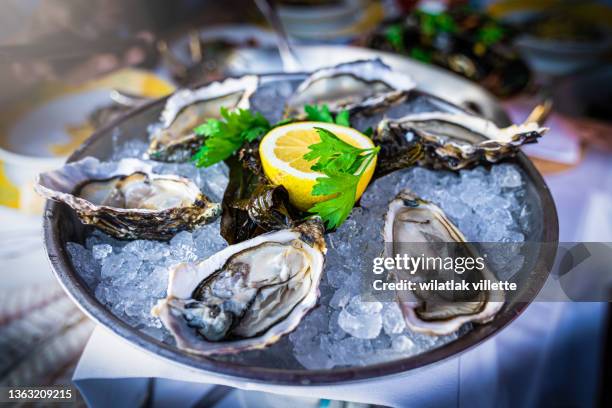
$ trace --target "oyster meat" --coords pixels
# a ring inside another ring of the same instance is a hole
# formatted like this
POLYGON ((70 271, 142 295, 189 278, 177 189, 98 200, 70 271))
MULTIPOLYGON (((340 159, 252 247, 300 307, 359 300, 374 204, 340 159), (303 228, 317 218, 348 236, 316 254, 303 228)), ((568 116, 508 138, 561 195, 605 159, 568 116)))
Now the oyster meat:
POLYGON ((409 76, 392 70, 379 59, 372 59, 345 63, 332 67, 319 69, 306 78, 286 102, 285 117, 296 117, 301 119, 305 117, 304 105, 311 104, 326 104, 333 113, 345 109, 353 113, 358 110, 381 105, 398 98, 416 86, 409 76))
POLYGON ((202 144, 202 139, 194 134, 193 129, 203 123, 207 118, 220 118, 220 108, 224 107, 230 110, 237 108, 249 108, 250 98, 257 88, 258 84, 258 76, 248 75, 240 78, 229 78, 221 82, 214 82, 196 89, 181 89, 168 98, 160 119, 162 125, 152 133, 150 146, 147 153, 149 157, 155 160, 170 162, 179 162, 188 161, 202 144))
MULTIPOLYGON (((457 170, 484 162, 493 163, 515 155, 519 147, 524 144, 536 142, 548 129, 544 128, 533 122, 502 128, 497 127, 493 122, 480 117, 467 114, 436 112, 427 112, 408 115, 398 119, 386 119, 381 121, 373 137, 376 142, 389 150, 393 151, 393 145, 399 147, 416 143, 422 145, 423 153, 419 164, 439 168, 457 170)), ((398 156, 391 155, 378 160, 384 163, 398 161, 398 156)), ((401 153, 401 149, 394 149, 401 153)))
POLYGON ((162 322, 175 338, 178 347, 192 353, 203 355, 234 353, 245 350, 261 348, 276 342, 284 335, 295 329, 305 314, 316 305, 326 249, 323 237, 323 225, 319 218, 313 218, 292 229, 287 229, 261 235, 228 247, 200 263, 182 263, 170 268, 167 297, 159 301, 152 311, 162 322))
MULTIPOLYGON (((383 234, 385 241, 385 257, 405 256, 426 259, 439 259, 451 257, 476 257, 477 253, 471 244, 467 243, 463 235, 438 206, 417 197, 410 191, 404 190, 390 203, 385 219, 383 234)), ((397 291, 397 297, 407 325, 411 330, 432 335, 446 335, 454 332, 467 322, 484 323, 490 321, 503 306, 504 296, 502 292, 482 291, 473 290, 460 292, 431 290, 426 291, 417 290, 413 291, 397 291)), ((473 269, 459 273, 455 270, 444 271, 439 265, 434 265, 433 270, 423 270, 412 274, 405 270, 394 270, 391 277, 397 280, 430 281, 446 281, 460 279, 469 282, 478 282, 483 279, 497 282, 496 278, 485 262, 483 269, 473 269)))
POLYGON ((169 239, 181 230, 189 230, 215 219, 220 213, 220 204, 211 202, 191 180, 182 177, 171 175, 162 175, 153 173, 151 164, 135 159, 124 159, 115 163, 102 163, 91 156, 79 161, 66 164, 62 169, 40 174, 37 181, 36 189, 38 193, 47 198, 66 203, 75 210, 83 223, 92 225, 117 238, 124 239, 169 239))

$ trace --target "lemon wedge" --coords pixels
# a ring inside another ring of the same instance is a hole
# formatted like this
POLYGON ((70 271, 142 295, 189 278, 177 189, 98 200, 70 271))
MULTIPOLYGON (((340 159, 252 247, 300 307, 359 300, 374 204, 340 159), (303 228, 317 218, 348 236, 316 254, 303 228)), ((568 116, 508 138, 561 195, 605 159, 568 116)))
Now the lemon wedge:
MULTIPOLYGON (((323 128, 332 132, 343 141, 353 146, 364 149, 375 147, 371 139, 360 132, 352 128, 324 122, 298 122, 276 127, 266 134, 260 143, 259 152, 264 173, 273 184, 282 185, 288 190, 290 202, 299 209, 305 211, 317 203, 328 200, 331 196, 315 196, 311 194, 317 178, 326 176, 310 169, 317 161, 307 161, 302 157, 309 152, 308 146, 320 142, 320 137, 315 127, 323 128)), ((376 163, 375 158, 363 172, 358 183, 355 200, 357 200, 365 190, 373 175, 376 163)))

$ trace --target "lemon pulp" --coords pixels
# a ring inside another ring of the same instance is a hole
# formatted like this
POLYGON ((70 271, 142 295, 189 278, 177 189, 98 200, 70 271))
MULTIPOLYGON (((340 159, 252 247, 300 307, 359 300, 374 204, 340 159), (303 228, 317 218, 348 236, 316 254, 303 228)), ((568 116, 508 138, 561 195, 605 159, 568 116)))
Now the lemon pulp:
MULTIPOLYGON (((311 170, 312 165, 317 161, 307 161, 303 157, 309 150, 309 146, 320 142, 320 137, 315 128, 318 127, 326 129, 332 132, 343 141, 356 147, 364 149, 374 147, 371 139, 354 129, 334 124, 319 122, 299 122, 282 126, 271 130, 262 140, 259 151, 264 172, 272 183, 282 185, 288 190, 291 203, 300 209, 305 211, 311 208, 316 203, 327 200, 332 197, 326 196, 313 196, 311 193, 318 177, 325 177, 324 174, 311 170)), ((367 186, 374 172, 376 160, 372 160, 361 176, 357 188, 357 193, 355 199, 359 198, 367 186)))

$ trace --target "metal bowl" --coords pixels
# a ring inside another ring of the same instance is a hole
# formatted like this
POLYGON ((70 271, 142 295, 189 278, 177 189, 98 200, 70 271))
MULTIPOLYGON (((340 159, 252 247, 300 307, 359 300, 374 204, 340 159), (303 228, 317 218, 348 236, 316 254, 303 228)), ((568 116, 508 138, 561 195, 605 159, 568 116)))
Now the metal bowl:
MULTIPOLYGON (((418 368, 456 355, 480 343, 502 329, 522 312, 542 286, 548 274, 554 258, 558 236, 558 224, 556 210, 550 193, 542 177, 524 154, 520 153, 515 160, 522 168, 527 179, 526 188, 527 199, 534 210, 534 219, 538 224, 536 234, 530 240, 555 244, 543 246, 533 259, 534 265, 522 279, 529 279, 532 294, 520 303, 507 303, 491 323, 477 326, 466 334, 439 348, 414 356, 379 364, 359 367, 318 370, 294 369, 280 369, 247 365, 191 355, 181 351, 175 347, 161 342, 125 323, 98 301, 74 268, 66 248, 66 242, 84 242, 87 230, 65 204, 48 201, 44 215, 44 239, 46 248, 54 273, 66 291, 73 299, 93 320, 147 352, 194 369, 264 383, 291 385, 337 384, 380 377, 418 368)), ((91 136, 67 161, 76 161, 88 155, 109 160, 115 147, 129 139, 147 139, 147 125, 157 120, 164 103, 163 99, 148 104, 130 113, 91 136)), ((441 80, 435 76, 446 75, 434 71, 431 81, 441 80)), ((503 111, 496 105, 494 111, 503 111)), ((454 93, 460 93, 461 89, 454 89, 454 93)), ((475 87, 467 82, 466 86, 475 87)), ((473 90, 465 94, 474 94, 473 90)), ((487 103, 496 103, 492 99, 487 103)))

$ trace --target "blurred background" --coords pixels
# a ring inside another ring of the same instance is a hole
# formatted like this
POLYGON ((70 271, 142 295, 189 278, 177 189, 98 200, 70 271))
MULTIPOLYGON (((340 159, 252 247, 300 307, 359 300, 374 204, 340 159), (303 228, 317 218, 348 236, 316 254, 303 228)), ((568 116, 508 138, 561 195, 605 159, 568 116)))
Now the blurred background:
MULTIPOLYGON (((59 166, 90 134, 132 109, 183 87, 245 72, 277 72, 297 67, 291 65, 293 53, 303 68, 308 70, 307 47, 333 44, 346 46, 347 53, 357 47, 387 52, 421 62, 428 69, 442 69, 478 84, 499 99, 512 120, 521 123, 536 105, 541 105, 551 131, 540 143, 525 149, 551 186, 559 210, 562 241, 612 241, 612 9, 610 1, 544 1, 292 0, 175 0, 0 0, 0 275, 0 385, 68 384, 94 325, 65 296, 50 273, 40 238, 40 223, 43 201, 31 191, 35 174, 59 166)), ((588 395, 571 392, 574 397, 561 406, 612 406, 612 352, 606 307, 597 323, 602 336, 591 340, 604 349, 597 363, 584 366, 594 379, 588 395)), ((229 390, 220 398, 207 401, 232 406, 260 402, 287 403, 277 397, 229 390)), ((549 397, 568 385, 553 375, 541 391, 549 397)), ((342 405, 338 402, 314 400, 299 402, 305 406, 342 405)), ((569 322, 565 330, 557 333, 564 348, 563 335, 576 342, 569 322)), ((572 316, 582 324, 596 318, 587 311, 572 316)), ((452 98, 455 89, 443 89, 437 96, 452 98)), ((473 105, 466 108, 483 113, 483 106, 473 105)), ((145 402, 151 404, 156 397, 150 394, 145 402)))

